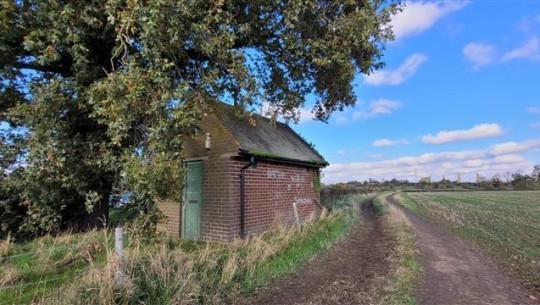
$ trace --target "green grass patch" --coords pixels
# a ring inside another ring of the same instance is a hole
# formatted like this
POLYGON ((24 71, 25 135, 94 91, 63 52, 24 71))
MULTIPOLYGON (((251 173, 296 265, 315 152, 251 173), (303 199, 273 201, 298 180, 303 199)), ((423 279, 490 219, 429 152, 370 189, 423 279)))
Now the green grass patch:
POLYGON ((324 196, 321 200, 321 204, 325 207, 331 211, 333 210, 337 210, 345 208, 350 208, 364 201, 373 197, 373 194, 363 193, 350 193, 348 194, 335 194, 324 196))
POLYGON ((284 275, 290 273, 296 269, 310 258, 324 250, 346 232, 355 217, 352 213, 343 213, 322 220, 303 229, 307 231, 305 235, 295 235, 290 239, 288 247, 269 261, 258 264, 255 268, 255 272, 241 281, 241 286, 243 291, 250 291, 257 287, 263 286, 272 278, 284 275))
POLYGON ((388 204, 384 201, 384 195, 380 195, 376 197, 375 197, 372 202, 373 202, 373 209, 375 213, 375 214, 380 216, 385 214, 386 213, 388 208, 388 204))
POLYGON ((401 210, 389 203, 386 198, 389 194, 377 196, 374 200, 374 208, 383 218, 383 223, 392 235, 395 241, 395 247, 390 259, 391 265, 391 271, 385 289, 382 293, 382 299, 381 303, 387 305, 412 305, 417 304, 414 295, 413 290, 420 277, 422 271, 422 267, 416 245, 416 241, 412 226, 401 210))
POLYGON ((110 227, 115 227, 120 225, 120 226, 124 224, 134 220, 141 213, 138 207, 127 206, 129 207, 109 208, 109 217, 108 221, 110 227))
POLYGON ((400 196, 400 200, 405 206, 421 216, 440 224, 449 230, 478 245, 488 254, 500 263, 520 276, 524 284, 531 289, 540 292, 540 266, 539 262, 540 254, 540 223, 540 191, 496 191, 490 192, 407 193, 400 196))

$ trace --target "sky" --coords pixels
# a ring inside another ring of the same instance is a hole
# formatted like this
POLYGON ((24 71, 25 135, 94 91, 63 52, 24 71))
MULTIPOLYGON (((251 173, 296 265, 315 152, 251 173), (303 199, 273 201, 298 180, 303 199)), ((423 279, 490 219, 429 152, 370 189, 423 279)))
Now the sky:
POLYGON ((303 109, 300 122, 292 127, 314 145, 330 164, 323 172, 323 183, 390 179, 395 178, 413 181, 429 176, 435 181, 445 178, 455 181, 460 174, 462 181, 474 181, 477 174, 490 179, 495 175, 510 172, 530 174, 535 164, 540 164, 540 0, 473 0, 469 1, 453 0, 449 1, 408 1, 403 11, 393 18, 392 24, 396 39, 386 45, 384 68, 370 75, 357 75, 354 84, 357 101, 355 107, 334 114, 327 124, 312 120, 309 101, 303 109))

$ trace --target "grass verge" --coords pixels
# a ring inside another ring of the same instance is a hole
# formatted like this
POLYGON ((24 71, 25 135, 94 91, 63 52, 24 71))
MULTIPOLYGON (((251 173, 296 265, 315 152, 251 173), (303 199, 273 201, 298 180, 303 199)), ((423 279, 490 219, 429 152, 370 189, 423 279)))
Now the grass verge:
POLYGON ((106 232, 93 231, 85 234, 68 234, 60 236, 47 236, 22 244, 14 243, 9 239, 0 241, 0 291, 0 304, 26 304, 31 303, 38 297, 49 294, 82 273, 92 264, 96 265, 104 262, 103 250, 106 246, 106 232))
POLYGON ((344 234, 356 218, 349 209, 324 214, 318 219, 306 224, 301 231, 276 225, 274 230, 245 240, 238 240, 227 244, 213 243, 202 243, 165 238, 149 240, 132 239, 128 241, 123 262, 119 262, 112 250, 111 237, 106 231, 91 233, 87 235, 68 235, 64 237, 39 239, 25 245, 11 246, 3 242, 0 247, 3 260, 0 278, 4 281, 0 286, 0 304, 222 304, 231 297, 264 285, 271 279, 293 271, 310 258, 326 249, 344 234), (89 249, 93 249, 89 260, 85 256, 89 249), (118 272, 121 265, 123 272, 118 272))
POLYGON ((383 217, 383 222, 396 241, 396 245, 390 259, 392 265, 390 275, 386 285, 383 291, 380 304, 391 305, 410 305, 417 304, 413 294, 413 290, 422 272, 422 266, 419 257, 416 245, 416 241, 411 223, 400 209, 389 203, 385 198, 390 195, 386 194, 377 197, 373 200, 374 210, 383 217))
POLYGON ((259 263, 255 268, 253 274, 246 277, 241 281, 242 290, 246 292, 250 291, 267 283, 272 278, 284 275, 293 271, 299 266, 315 255, 325 250, 344 234, 356 218, 356 216, 348 210, 335 213, 305 228, 306 232, 300 235, 294 234, 290 239, 286 248, 271 259, 266 262, 259 263))

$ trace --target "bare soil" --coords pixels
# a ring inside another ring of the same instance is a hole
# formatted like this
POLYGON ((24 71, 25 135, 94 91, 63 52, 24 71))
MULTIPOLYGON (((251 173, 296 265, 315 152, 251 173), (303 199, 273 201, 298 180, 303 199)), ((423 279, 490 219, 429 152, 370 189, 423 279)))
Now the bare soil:
POLYGON ((293 304, 298 305, 304 304, 317 305, 346 304, 373 304, 377 293, 383 284, 383 280, 389 269, 388 259, 392 251, 394 242, 391 236, 385 232, 382 225, 373 210, 371 201, 362 206, 362 216, 366 221, 361 221, 349 232, 347 237, 334 246, 323 255, 319 256, 308 262, 295 273, 284 278, 277 279, 266 288, 259 291, 252 295, 236 300, 233 304, 254 305, 260 304, 271 305, 293 304))
MULTIPOLYGON (((456 305, 460 304, 477 305, 513 305, 540 304, 538 300, 524 289, 518 282, 482 253, 480 249, 449 233, 434 224, 419 217, 406 209, 402 209, 414 227, 422 262, 424 267, 423 277, 416 289, 415 294, 420 305, 430 305, 434 304, 441 305, 449 304, 456 305)), ((392 195, 389 200, 396 204, 392 195)))

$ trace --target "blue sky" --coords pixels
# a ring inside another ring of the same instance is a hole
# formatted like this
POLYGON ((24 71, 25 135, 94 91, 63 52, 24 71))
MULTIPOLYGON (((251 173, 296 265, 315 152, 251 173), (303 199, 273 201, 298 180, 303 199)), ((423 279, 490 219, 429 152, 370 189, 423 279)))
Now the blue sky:
POLYGON ((473 181, 477 173, 490 179, 493 175, 519 171, 529 174, 535 164, 540 164, 540 1, 533 0, 499 1, 495 0, 455 1, 408 1, 402 13, 394 17, 392 23, 397 40, 387 44, 384 60, 387 67, 369 76, 358 75, 354 83, 358 100, 356 106, 333 115, 328 124, 313 121, 307 103, 299 123, 292 127, 314 144, 331 165, 324 170, 323 182, 330 183, 357 180, 398 178, 416 181, 420 177, 429 176, 438 181, 444 176, 454 181, 459 173, 463 180, 473 181))

